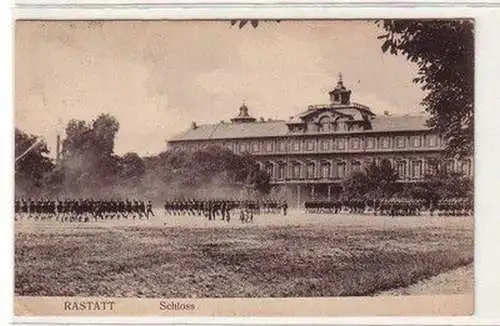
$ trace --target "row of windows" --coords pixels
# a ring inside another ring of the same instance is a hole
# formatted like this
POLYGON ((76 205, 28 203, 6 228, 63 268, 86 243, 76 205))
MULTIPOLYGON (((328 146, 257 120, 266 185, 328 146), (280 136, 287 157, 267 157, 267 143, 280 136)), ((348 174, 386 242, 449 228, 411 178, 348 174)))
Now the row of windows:
MULTIPOLYGON (((291 179, 313 179, 320 178, 324 179, 337 178, 345 178, 348 173, 357 172, 362 171, 362 161, 351 161, 349 165, 345 161, 337 162, 324 161, 316 162, 308 161, 310 162, 289 162, 291 163, 280 162, 276 163, 268 162, 263 163, 263 166, 272 179, 278 180, 291 179)), ((410 179, 418 179, 423 178, 425 174, 432 174, 436 172, 439 164, 437 161, 417 159, 419 160, 395 160, 392 164, 397 173, 400 180, 410 179)), ((444 168, 449 172, 458 172, 468 176, 472 174, 472 164, 471 160, 458 161, 458 163, 452 160, 444 162, 444 168)))
MULTIPOLYGON (((269 153, 292 152, 324 151, 361 150, 389 149, 422 148, 435 148, 439 146, 439 138, 435 135, 416 135, 414 136, 396 136, 392 137, 388 136, 374 137, 351 137, 347 138, 343 137, 316 139, 304 139, 257 141, 221 142, 216 144, 227 148, 238 153, 248 152, 253 153, 269 153)), ((185 150, 197 150, 206 146, 200 143, 193 143, 191 144, 184 144, 180 147, 185 150)))

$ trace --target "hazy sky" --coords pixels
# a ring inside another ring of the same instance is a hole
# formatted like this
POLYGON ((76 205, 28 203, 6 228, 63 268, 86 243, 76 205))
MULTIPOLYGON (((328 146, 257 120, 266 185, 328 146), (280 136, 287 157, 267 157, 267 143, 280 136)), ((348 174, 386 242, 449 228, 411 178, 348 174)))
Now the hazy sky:
POLYGON ((352 101, 370 106, 376 114, 387 110, 395 114, 419 114, 422 110, 419 104, 424 94, 412 81, 417 69, 403 57, 384 54, 380 50, 381 41, 375 38, 383 32, 372 22, 356 21, 262 22, 257 29, 247 26, 241 30, 225 21, 215 22, 134 21, 98 22, 29 22, 17 22, 15 54, 16 68, 15 94, 16 126, 33 134, 43 136, 53 150, 57 132, 63 134, 64 127, 70 118, 90 120, 102 112, 113 114, 120 121, 120 130, 116 140, 115 151, 120 154, 133 151, 142 155, 155 154, 165 149, 165 140, 189 127, 192 121, 202 124, 228 120, 236 114, 244 100, 254 117, 286 119, 306 109, 307 105, 328 103, 328 91, 335 86, 338 73, 342 72, 345 85, 353 90, 352 101))

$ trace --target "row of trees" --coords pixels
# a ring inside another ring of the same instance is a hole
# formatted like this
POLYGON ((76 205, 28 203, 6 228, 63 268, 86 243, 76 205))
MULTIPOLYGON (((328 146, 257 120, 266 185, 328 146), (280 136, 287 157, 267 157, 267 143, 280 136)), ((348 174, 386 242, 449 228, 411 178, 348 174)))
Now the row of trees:
MULTIPOLYGON (((144 197, 159 201, 170 197, 220 197, 249 196, 253 198, 269 194, 271 190, 270 177, 266 172, 260 169, 258 164, 250 154, 237 155, 225 148, 217 147, 210 147, 194 152, 166 151, 154 156, 142 157, 135 153, 120 155, 114 154, 114 141, 119 128, 119 123, 113 116, 102 114, 93 121, 89 122, 71 119, 66 128, 66 137, 62 143, 62 150, 60 159, 57 163, 50 159, 47 145, 36 137, 16 129, 15 141, 16 145, 16 192, 17 196, 84 197, 144 197)), ((353 173, 342 185, 342 196, 349 198, 384 198, 395 197, 418 198, 434 201, 443 198, 472 196, 473 188, 473 181, 458 174, 442 171, 426 177, 424 182, 407 186, 397 182, 397 174, 388 160, 382 160, 379 164, 371 163, 361 172, 353 173)))
POLYGON ((390 160, 382 160, 379 164, 372 162, 361 172, 354 173, 342 184, 343 192, 343 196, 347 198, 362 198, 371 199, 390 198, 394 197, 399 198, 403 198, 422 199, 428 201, 435 202, 443 198, 473 198, 473 180, 456 172, 449 172, 444 169, 438 169, 433 173, 424 176, 423 182, 406 184, 396 182, 398 178, 397 172, 391 165, 390 160))
POLYGON ((66 128, 66 137, 63 141, 61 155, 58 163, 49 158, 49 153, 46 143, 16 128, 16 164, 15 168, 16 194, 20 196, 51 196, 106 197, 143 196, 159 200, 168 196, 204 196, 245 194, 264 195, 270 191, 269 177, 250 155, 237 155, 226 149, 215 147, 192 153, 167 151, 155 156, 141 157, 136 153, 129 153, 118 155, 114 153, 114 141, 119 128, 119 123, 114 117, 103 113, 93 121, 70 120, 66 128), (28 154, 22 155, 28 150, 28 154))

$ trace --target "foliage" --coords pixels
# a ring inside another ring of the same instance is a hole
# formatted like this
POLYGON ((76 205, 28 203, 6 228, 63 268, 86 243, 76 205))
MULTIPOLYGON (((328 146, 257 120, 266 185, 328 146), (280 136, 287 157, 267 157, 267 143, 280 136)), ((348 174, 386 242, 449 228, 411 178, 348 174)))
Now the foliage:
POLYGON ((396 179, 397 181, 397 173, 392 167, 390 161, 384 159, 378 164, 374 161, 370 162, 363 171, 352 173, 350 177, 343 183, 343 186, 346 197, 351 198, 358 198, 363 197, 373 199, 387 197, 391 197, 397 190, 396 179))
POLYGON ((106 193, 108 187, 114 184, 120 176, 121 162, 121 158, 114 154, 114 139, 119 129, 119 123, 113 116, 106 114, 101 114, 95 120, 88 123, 86 121, 74 120, 69 121, 66 128, 66 137, 63 141, 62 148, 61 168, 64 175, 65 188, 69 189, 70 193, 77 194, 85 193, 90 194, 95 193, 98 189, 106 193))
POLYGON ((38 137, 26 133, 15 127, 15 156, 17 159, 15 163, 15 175, 16 193, 20 194, 33 193, 37 193, 38 194, 43 186, 46 175, 52 170, 54 165, 51 159, 47 156, 49 152, 45 141, 38 138, 38 137))
MULTIPOLYGON (((256 19, 241 19, 237 20, 231 20, 231 26, 238 25, 238 28, 241 29, 246 25, 249 23, 251 24, 253 28, 257 28, 259 24, 262 20, 256 19)), ((279 20, 274 20, 279 23, 281 21, 279 20)))
POLYGON ((244 191, 249 195, 267 194, 270 190, 270 179, 268 174, 261 170, 252 155, 237 155, 228 149, 216 146, 211 146, 194 152, 176 151, 170 151, 164 152, 155 157, 145 158, 147 168, 146 179, 161 192, 160 188, 169 189, 163 196, 174 197, 189 197, 194 195, 203 196, 228 196, 233 197, 244 191))
POLYGON ((425 192, 423 192, 428 198, 424 197, 424 199, 437 200, 445 198, 473 198, 474 187, 472 179, 455 172, 448 172, 444 169, 439 169, 436 174, 426 176, 424 182, 421 186, 425 192))
POLYGON ((448 155, 469 156, 473 154, 474 126, 474 21, 465 19, 456 19, 452 20, 385 20, 376 22, 386 33, 377 37, 384 41, 381 47, 383 52, 389 52, 395 55, 402 54, 410 61, 416 63, 419 72, 413 82, 419 83, 427 94, 422 102, 425 109, 430 115, 428 124, 442 135, 447 142, 447 151, 448 155))
MULTIPOLYGON (((40 141, 34 149, 16 163, 16 186, 18 195, 37 196, 43 195, 53 196, 102 197, 100 198, 138 196, 154 200, 158 202, 170 197, 183 197, 218 196, 222 197, 249 196, 253 197, 270 193, 270 176, 260 169, 254 158, 249 154, 237 155, 225 148, 217 147, 208 147, 195 152, 175 151, 167 151, 155 156, 142 158, 136 153, 127 153, 121 156, 114 153, 114 141, 119 128, 119 122, 112 116, 102 113, 94 121, 70 120, 66 127, 66 136, 62 143, 61 159, 55 166, 47 156, 48 150, 44 142, 40 141)), ((37 141, 37 137, 25 134, 16 129, 16 156, 20 155, 37 141)))

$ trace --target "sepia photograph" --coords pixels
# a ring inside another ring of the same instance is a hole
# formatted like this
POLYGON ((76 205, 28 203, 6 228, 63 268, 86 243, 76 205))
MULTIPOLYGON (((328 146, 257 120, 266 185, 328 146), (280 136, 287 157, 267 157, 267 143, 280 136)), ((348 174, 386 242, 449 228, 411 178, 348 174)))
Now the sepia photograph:
MULTIPOLYGON (((15 24, 15 109, 14 296, 18 300, 55 299, 61 312, 81 314, 99 310, 118 313, 120 299, 159 300, 155 310, 205 314, 207 300, 225 299, 212 315, 238 315, 250 307, 223 309, 241 299, 286 300, 303 313, 318 301, 328 314, 327 298, 345 298, 351 300, 418 298, 432 306, 441 298, 467 298, 456 314, 473 314, 474 264, 474 19, 295 20, 18 20, 15 24), (312 303, 299 308, 301 298, 312 303)), ((344 314, 357 314, 356 309, 347 309, 344 314)))

